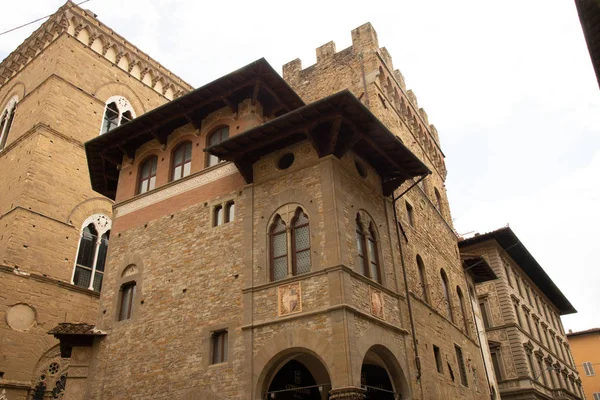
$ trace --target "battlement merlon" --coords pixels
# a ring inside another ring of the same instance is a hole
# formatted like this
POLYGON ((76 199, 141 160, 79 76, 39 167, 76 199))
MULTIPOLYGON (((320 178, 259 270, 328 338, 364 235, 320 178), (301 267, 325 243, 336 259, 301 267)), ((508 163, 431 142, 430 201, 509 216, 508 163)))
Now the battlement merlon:
MULTIPOLYGON (((301 93, 308 82, 315 83, 315 78, 329 70, 333 66, 346 67, 352 64, 351 59, 359 60, 364 70, 365 82, 360 84, 377 84, 381 93, 399 114, 412 125, 416 122, 432 141, 431 145, 439 151, 439 159, 443 159, 444 155, 440 147, 439 135, 436 128, 430 124, 428 116, 424 109, 419 107, 417 97, 413 90, 407 90, 404 76, 399 69, 394 69, 391 53, 384 47, 379 47, 377 34, 371 23, 366 23, 351 31, 352 41, 352 46, 338 52, 335 43, 331 41, 324 44, 316 49, 316 63, 303 69, 301 60, 298 58, 283 65, 283 78, 302 95, 306 96, 305 100, 310 102, 316 100, 312 92, 301 93)), ((321 94, 333 90, 343 90, 342 81, 336 79, 333 87, 327 79, 321 94)), ((442 160, 438 165, 443 176, 445 176, 445 167, 442 160)))

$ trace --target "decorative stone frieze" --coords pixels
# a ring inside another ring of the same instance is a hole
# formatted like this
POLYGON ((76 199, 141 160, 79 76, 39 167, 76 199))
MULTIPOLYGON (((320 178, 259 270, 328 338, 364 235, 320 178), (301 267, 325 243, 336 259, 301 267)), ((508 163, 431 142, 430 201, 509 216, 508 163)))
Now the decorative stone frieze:
POLYGON ((170 99, 174 99, 193 89, 193 87, 173 74, 157 62, 103 24, 88 12, 69 1, 54 14, 0 64, 0 86, 5 84, 47 46, 62 34, 67 33, 81 42, 162 95, 170 99), (139 66, 139 73, 133 69, 139 66))

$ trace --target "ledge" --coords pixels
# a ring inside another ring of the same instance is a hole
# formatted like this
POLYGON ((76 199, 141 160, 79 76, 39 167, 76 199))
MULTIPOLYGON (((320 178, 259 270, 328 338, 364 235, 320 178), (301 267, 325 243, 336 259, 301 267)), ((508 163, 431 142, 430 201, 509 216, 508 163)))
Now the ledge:
POLYGON ((270 320, 245 325, 241 327, 242 330, 253 329, 276 324, 292 321, 293 320, 306 318, 339 310, 344 310, 349 311, 384 327, 406 335, 410 333, 408 330, 395 325, 359 310, 354 307, 347 304, 339 304, 337 305, 316 310, 309 312, 302 312, 288 316, 270 320))
POLYGON ((100 297, 100 293, 92 290, 82 288, 63 281, 34 273, 29 273, 17 270, 17 268, 4 265, 0 265, 0 272, 9 274, 14 275, 21 278, 26 278, 35 280, 39 282, 51 284, 72 291, 98 298, 100 297))

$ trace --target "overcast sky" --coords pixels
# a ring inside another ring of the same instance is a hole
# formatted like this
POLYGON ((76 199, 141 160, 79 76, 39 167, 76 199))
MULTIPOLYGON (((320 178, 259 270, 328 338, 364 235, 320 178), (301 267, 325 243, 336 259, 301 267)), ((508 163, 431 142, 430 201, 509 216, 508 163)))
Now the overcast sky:
MULTIPOLYGON (((369 20, 378 32, 380 46, 385 46, 431 120, 438 127, 448 169, 447 185, 455 227, 459 233, 486 232, 508 224, 580 313, 562 318, 566 329, 580 330, 600 326, 600 266, 597 258, 600 221, 600 94, 573 0, 507 0, 503 1, 457 0, 337 1, 265 1, 93 0, 81 6, 95 12, 99 19, 196 88, 263 56, 280 72, 282 64, 299 57, 305 68, 315 62, 314 48, 334 39, 338 51, 351 45, 350 31, 369 20)), ((55 11, 64 1, 33 0, 4 3, 0 17, 0 32, 55 11)), ((18 46, 39 24, 0 36, 0 60, 18 46)))

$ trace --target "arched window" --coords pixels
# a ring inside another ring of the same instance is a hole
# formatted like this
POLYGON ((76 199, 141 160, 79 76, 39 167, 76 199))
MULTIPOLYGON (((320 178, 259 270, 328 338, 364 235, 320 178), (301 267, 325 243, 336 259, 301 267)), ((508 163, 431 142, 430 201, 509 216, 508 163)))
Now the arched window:
POLYGON ((442 199, 440 194, 437 188, 434 188, 435 195, 436 199, 436 205, 438 209, 438 210, 441 214, 443 210, 442 207, 442 199))
POLYGON ((369 263, 370 267, 369 272, 369 277, 374 280, 380 283, 381 282, 379 268, 378 254, 377 243, 372 223, 369 228, 369 234, 367 238, 368 247, 369 251, 369 263))
POLYGON ((18 101, 17 97, 13 97, 8 103, 7 105, 0 115, 0 150, 4 149, 8 136, 14 117, 16 110, 17 101, 18 101))
POLYGON ((365 236, 363 231, 362 224, 358 213, 355 221, 356 223, 356 237, 358 256, 358 261, 360 273, 363 275, 367 275, 367 257, 365 253, 365 236))
POLYGON ((277 215, 272 225, 270 234, 271 238, 271 280, 275 281, 283 279, 287 277, 288 271, 287 232, 286 224, 279 215, 277 215))
POLYGON ((85 220, 82 229, 72 279, 72 283, 77 286, 97 291, 101 291, 111 226, 112 222, 108 217, 102 214, 94 214, 85 220))
POLYGON ((213 226, 219 226, 223 224, 224 223, 223 216, 223 207, 222 205, 218 205, 214 207, 213 214, 214 212, 213 219, 213 226))
POLYGON ((121 96, 113 96, 107 100, 104 112, 100 134, 104 134, 121 125, 132 120, 136 116, 131 105, 128 100, 121 96))
POLYGON ((464 302, 464 298, 461 289, 457 285, 457 288, 456 288, 459 304, 460 309, 463 320, 464 325, 465 333, 468 334, 468 323, 466 311, 464 302))
POLYGON ((447 310, 446 310, 451 321, 454 323, 454 317, 452 311, 452 307, 449 289, 447 276, 444 270, 442 269, 440 274, 441 274, 442 287, 443 291, 444 299, 446 306, 447 310))
POLYGON ((270 241, 270 276, 272 281, 280 280, 292 275, 297 275, 311 272, 310 240, 309 217, 301 207, 295 207, 290 205, 284 207, 275 217, 269 231, 270 241))
POLYGON ((419 283, 421 287, 421 294, 422 298, 425 302, 429 302, 425 274, 425 268, 424 264, 420 255, 417 255, 416 259, 418 271, 419 279, 419 283))
POLYGON ((171 181, 175 181, 179 179, 189 175, 191 171, 192 143, 187 141, 178 145, 174 150, 172 156, 172 166, 171 181))
POLYGON ((297 208, 296 215, 293 221, 292 240, 293 251, 292 255, 293 259, 293 275, 301 274, 310 272, 311 268, 310 257, 310 241, 309 222, 308 217, 301 208, 297 208))
POLYGON ((138 184, 138 188, 137 193, 141 194, 154 189, 156 184, 157 156, 149 156, 140 166, 139 171, 138 184))
MULTIPOLYGON (((207 138, 207 147, 213 146, 222 142, 228 139, 229 135, 229 126, 224 126, 211 133, 207 138)), ((217 157, 209 153, 207 161, 207 168, 218 164, 221 160, 217 157)))
POLYGON ((374 227, 372 223, 373 222, 365 221, 366 217, 358 213, 355 220, 356 228, 356 236, 359 271, 361 274, 374 280, 379 283, 381 283, 381 279, 378 246, 374 227), (365 230, 367 222, 369 228, 365 230))

